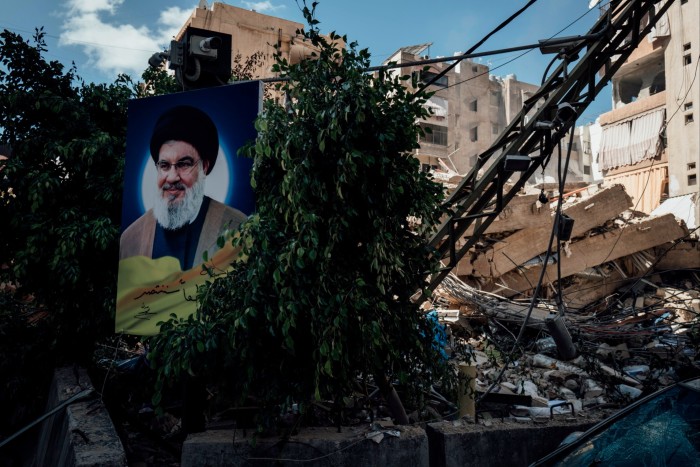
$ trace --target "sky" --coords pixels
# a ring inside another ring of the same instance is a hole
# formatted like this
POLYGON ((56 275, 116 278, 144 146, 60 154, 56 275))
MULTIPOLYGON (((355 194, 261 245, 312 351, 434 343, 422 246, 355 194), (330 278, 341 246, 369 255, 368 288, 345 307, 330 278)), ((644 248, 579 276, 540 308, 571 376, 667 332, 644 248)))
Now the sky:
MULTIPOLYGON (((48 49, 45 57, 68 65, 75 63, 78 75, 88 82, 112 82, 119 73, 125 73, 137 80, 146 67, 148 58, 154 53, 164 50, 197 5, 200 0, 3 0, 0 6, 0 29, 8 29, 30 40, 35 28, 44 27, 48 49)), ((373 64, 379 64, 400 47, 431 42, 432 46, 426 51, 431 57, 448 56, 464 52, 517 10, 526 4, 526 0, 320 0, 315 13, 322 33, 334 31, 370 50, 373 64)), ((479 48, 479 52, 502 49, 536 43, 540 39, 586 33, 599 17, 598 8, 588 9, 589 0, 538 0, 521 16, 479 48)), ((503 76, 514 73, 520 81, 539 83, 550 57, 534 50, 518 58, 522 52, 483 57, 480 61, 490 66, 492 74, 503 76)), ((254 1, 232 0, 223 3, 303 23, 299 0, 276 0, 254 1)), ((590 123, 599 114, 611 109, 609 85, 579 120, 579 124, 590 123)))

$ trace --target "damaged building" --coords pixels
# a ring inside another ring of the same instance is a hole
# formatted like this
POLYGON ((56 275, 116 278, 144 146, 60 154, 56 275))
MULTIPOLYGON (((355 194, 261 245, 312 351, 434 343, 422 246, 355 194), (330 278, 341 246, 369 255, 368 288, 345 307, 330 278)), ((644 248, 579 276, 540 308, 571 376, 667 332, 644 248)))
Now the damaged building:
POLYGON ((697 227, 700 207, 698 200, 698 167, 700 163, 699 129, 696 114, 700 96, 700 82, 697 78, 700 40, 698 21, 700 14, 698 2, 676 1, 655 26, 653 31, 636 49, 612 79, 612 110, 600 116, 601 134, 598 161, 606 185, 622 184, 632 199, 636 210, 651 213, 664 202, 677 208, 671 209, 684 220, 690 229, 697 227))

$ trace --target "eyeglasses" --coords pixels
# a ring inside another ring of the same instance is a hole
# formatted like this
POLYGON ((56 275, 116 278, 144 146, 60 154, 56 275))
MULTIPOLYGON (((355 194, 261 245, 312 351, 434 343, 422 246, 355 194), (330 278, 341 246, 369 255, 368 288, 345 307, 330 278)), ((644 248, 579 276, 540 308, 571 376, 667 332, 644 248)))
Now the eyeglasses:
POLYGON ((190 159, 184 159, 172 164, 166 161, 157 161, 156 166, 161 174, 165 174, 169 173, 171 168, 174 167, 177 174, 187 173, 191 172, 197 163, 201 162, 201 159, 195 161, 190 159))

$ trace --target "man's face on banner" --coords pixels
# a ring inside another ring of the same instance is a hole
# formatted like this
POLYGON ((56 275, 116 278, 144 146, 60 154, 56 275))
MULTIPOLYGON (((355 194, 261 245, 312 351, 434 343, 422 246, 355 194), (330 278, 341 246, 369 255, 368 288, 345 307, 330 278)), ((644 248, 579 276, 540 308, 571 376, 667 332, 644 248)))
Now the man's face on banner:
POLYGON ((161 146, 157 165, 158 169, 158 177, 157 182, 162 198, 166 199, 170 205, 177 204, 184 199, 186 191, 196 183, 202 172, 206 173, 209 164, 200 158, 199 153, 192 145, 183 141, 168 141, 161 146))
POLYGON ((156 218, 165 229, 176 229, 193 220, 197 213, 203 197, 205 174, 208 168, 208 161, 202 160, 196 148, 184 141, 167 141, 160 148, 157 165, 157 185, 158 191, 155 209, 156 218))

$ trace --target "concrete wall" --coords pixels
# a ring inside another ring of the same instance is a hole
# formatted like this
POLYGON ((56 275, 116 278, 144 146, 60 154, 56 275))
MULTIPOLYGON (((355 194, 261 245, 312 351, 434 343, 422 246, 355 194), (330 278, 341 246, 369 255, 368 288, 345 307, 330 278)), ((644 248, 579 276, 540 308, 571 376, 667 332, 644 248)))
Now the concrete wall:
MULTIPOLYGON (((181 467, 264 465, 297 466, 302 460, 304 465, 338 467, 413 467, 428 466, 432 467, 477 465, 481 467, 527 465, 554 450, 567 435, 575 431, 584 431, 598 421, 578 414, 568 420, 556 420, 543 423, 525 423, 489 421, 487 425, 468 423, 462 420, 433 423, 426 427, 416 426, 386 427, 377 438, 368 438, 369 426, 343 427, 340 434, 336 428, 306 428, 285 440, 275 437, 254 439, 251 431, 233 430, 213 430, 189 435, 182 447, 181 467)), ((71 404, 44 422, 41 435, 32 466, 94 466, 119 467, 127 465, 124 450, 104 406, 96 398, 71 404)), ((47 411, 92 385, 83 369, 76 374, 71 367, 56 370, 47 411)))
POLYGON ((250 433, 246 438, 240 430, 220 430, 190 435, 184 444, 181 463, 182 467, 265 465, 286 466, 300 465, 343 467, 369 466, 394 467, 493 466, 525 466, 553 451, 567 435, 575 431, 584 431, 595 424, 593 419, 577 418, 572 421, 552 421, 541 424, 492 422, 490 427, 457 421, 451 421, 429 424, 425 430, 418 426, 399 427, 400 436, 396 437, 386 434, 378 444, 365 436, 366 427, 346 428, 339 434, 336 429, 306 429, 287 440, 261 438, 253 447, 250 433))
POLYGON ((526 466, 550 453, 571 433, 578 431, 584 431, 594 425, 593 421, 583 422, 551 421, 540 425, 529 423, 521 425, 511 423, 507 425, 496 422, 490 427, 471 424, 455 424, 451 422, 441 422, 428 425, 427 432, 430 443, 430 467, 455 466, 467 466, 472 465, 481 467, 526 466))
MULTIPOLYGON (((70 467, 119 467, 128 465, 123 447, 104 405, 94 397, 89 399, 72 403, 44 421, 32 464, 37 467, 49 466, 70 467)), ((55 371, 47 405, 47 412, 92 385, 84 369, 60 368, 55 371)))
POLYGON ((346 467, 427 466, 429 461, 428 446, 428 439, 424 430, 414 426, 400 427, 400 437, 385 435, 379 444, 363 436, 366 431, 344 428, 340 434, 335 428, 306 429, 287 440, 276 438, 260 438, 254 441, 250 433, 246 437, 241 430, 216 430, 190 435, 184 443, 181 462, 182 467, 263 465, 290 466, 294 465, 346 467))
POLYGON ((210 8, 196 8, 189 19, 185 23, 176 37, 180 38, 188 26, 229 34, 232 36, 232 62, 239 53, 243 61, 257 52, 261 52, 263 63, 259 69, 254 72, 255 77, 269 77, 274 76, 271 70, 274 60, 273 56, 278 46, 281 55, 291 63, 297 63, 308 57, 315 48, 309 43, 304 42, 302 37, 296 32, 305 26, 299 23, 218 2, 214 2, 210 8))
MULTIPOLYGON (((669 22, 671 26, 671 38, 666 49, 665 59, 667 90, 667 118, 668 124, 667 133, 669 157, 669 197, 693 193, 697 193, 700 185, 700 126, 700 72, 698 68, 700 60, 700 2, 691 0, 684 4, 676 0, 669 10, 669 22), (695 174, 695 185, 689 185, 689 178, 695 174), (690 56, 691 63, 685 64, 685 56, 690 56), (694 163, 696 168, 691 168, 694 163)), ((696 219, 700 217, 696 211, 696 219)), ((696 204, 700 210, 700 203, 696 204)))

